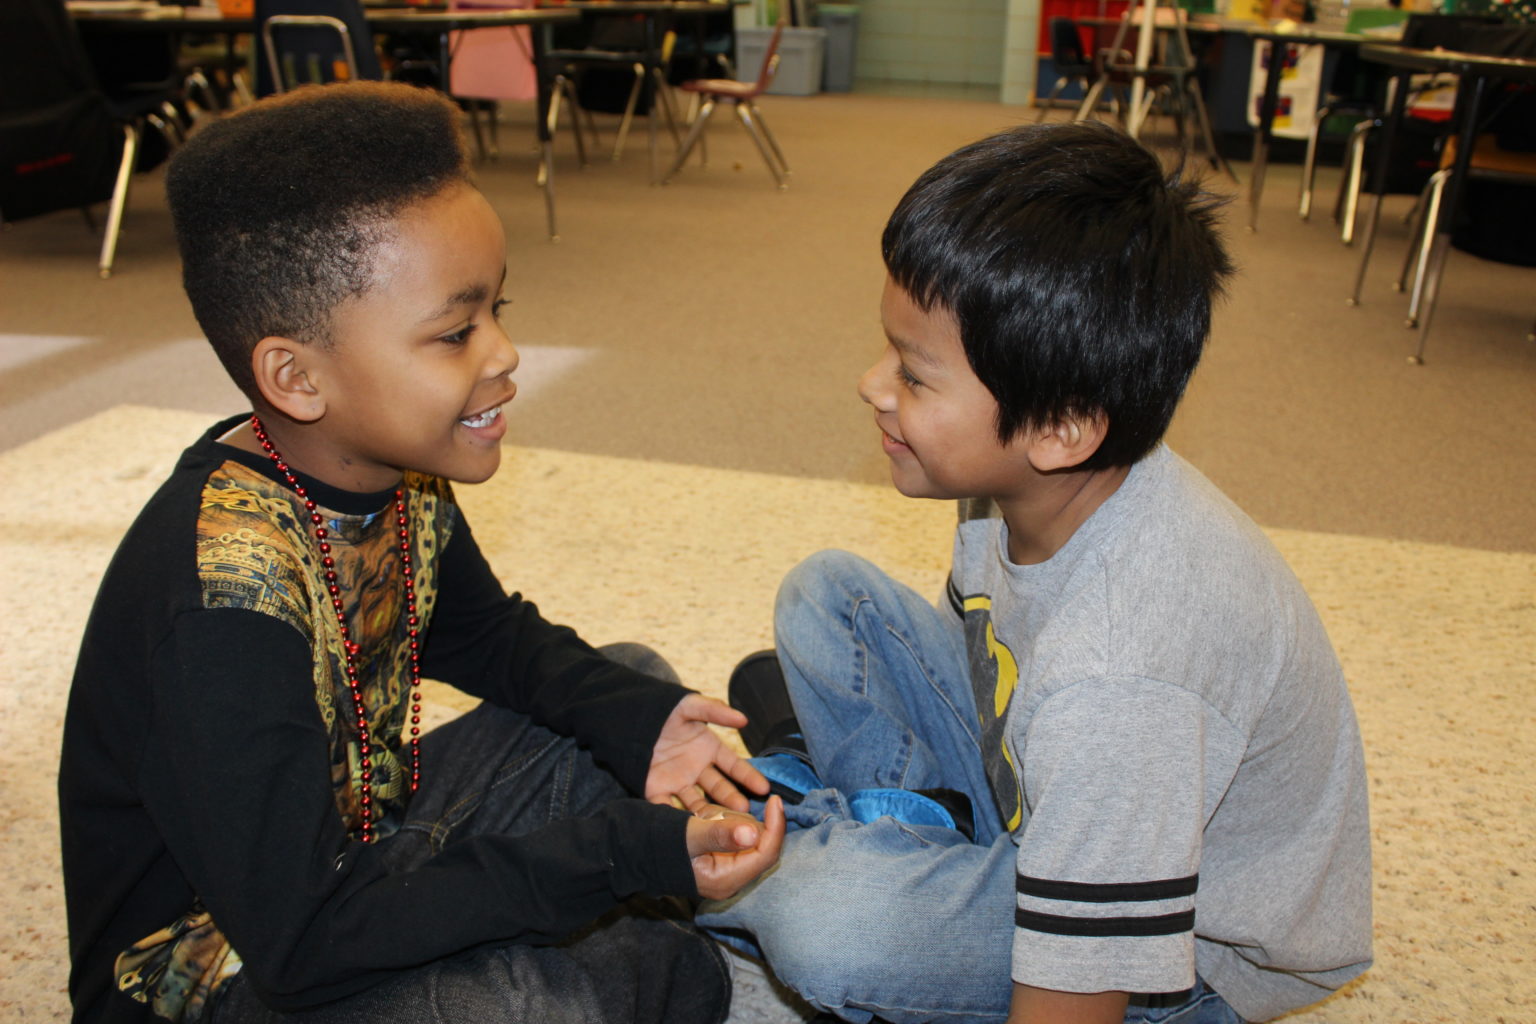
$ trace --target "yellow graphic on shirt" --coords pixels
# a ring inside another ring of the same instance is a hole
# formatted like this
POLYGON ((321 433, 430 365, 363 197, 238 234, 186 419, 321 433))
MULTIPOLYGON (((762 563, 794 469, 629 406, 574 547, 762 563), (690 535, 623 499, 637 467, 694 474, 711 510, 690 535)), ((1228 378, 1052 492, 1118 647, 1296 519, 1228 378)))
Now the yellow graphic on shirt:
POLYGON ((962 606, 972 673, 972 684, 975 691, 983 741, 983 753, 994 794, 1005 817, 1007 829, 1011 832, 1021 823, 1023 802, 1017 769, 1007 745, 1006 718, 1009 704, 1019 680, 1018 664, 1013 652, 997 638, 991 619, 992 602, 989 596, 979 595, 965 598, 962 606), (1001 754, 1001 766, 994 759, 997 752, 1001 754), (984 713, 990 702, 991 715, 984 713))

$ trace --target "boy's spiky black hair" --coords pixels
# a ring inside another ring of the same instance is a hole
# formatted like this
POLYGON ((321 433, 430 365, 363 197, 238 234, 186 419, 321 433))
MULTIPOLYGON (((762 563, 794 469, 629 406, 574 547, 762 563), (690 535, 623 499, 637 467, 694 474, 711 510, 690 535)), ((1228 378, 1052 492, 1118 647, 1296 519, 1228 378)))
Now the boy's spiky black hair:
POLYGON ((264 336, 282 336, 308 343, 327 343, 333 310, 345 299, 366 293, 372 282, 374 254, 390 223, 403 209, 469 177, 457 107, 437 93, 401 84, 358 82, 307 87, 261 101, 204 127, 175 155, 167 171, 166 189, 182 259, 184 285, 198 321, 230 376, 247 395, 256 396, 250 361, 252 348, 264 336))
POLYGON ((1025 427, 1049 425, 1069 415, 1105 415, 1107 435, 1083 469, 1133 464, 1153 449, 1165 432, 1209 334, 1211 305, 1233 268, 1216 229, 1218 199, 1176 176, 1165 175, 1156 157, 1128 136, 1106 125, 1085 122, 1013 128, 958 150, 923 174, 900 201, 882 236, 883 255, 891 278, 926 312, 940 307, 956 317, 968 361, 999 403, 997 433, 1006 442, 1025 427))

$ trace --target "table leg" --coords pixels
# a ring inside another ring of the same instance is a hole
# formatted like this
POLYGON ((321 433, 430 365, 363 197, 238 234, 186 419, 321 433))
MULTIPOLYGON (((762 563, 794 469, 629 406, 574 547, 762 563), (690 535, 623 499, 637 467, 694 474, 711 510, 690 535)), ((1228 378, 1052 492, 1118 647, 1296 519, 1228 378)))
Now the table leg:
MULTIPOLYGON (((1255 131, 1250 178, 1250 215, 1248 227, 1250 231, 1256 231, 1267 162, 1267 156, 1277 108, 1280 81, 1285 60, 1288 55, 1288 44, 1278 40, 1269 41, 1270 50, 1264 89, 1259 112, 1259 123, 1255 131)), ((1255 45, 1264 45, 1259 41, 1255 40, 1255 45)))
POLYGON ((1387 169, 1398 128, 1405 113, 1411 70, 1401 70, 1391 79, 1392 103, 1382 131, 1381 145, 1377 152, 1377 159, 1371 173, 1371 210, 1366 222, 1361 254, 1353 289, 1348 301, 1351 306, 1359 304, 1368 265, 1373 247, 1386 185, 1387 169))
POLYGON ((656 28, 657 14, 648 12, 642 15, 644 22, 644 67, 642 95, 647 101, 648 148, 649 180, 652 185, 659 184, 657 145, 657 126, 659 97, 656 86, 655 79, 660 67, 659 52, 660 43, 657 38, 656 28))
POLYGON ((551 79, 543 56, 552 46, 552 25, 546 22, 530 34, 536 85, 536 136, 540 147, 541 176, 546 208, 547 230, 551 241, 558 241, 556 214, 553 148, 553 136, 549 129, 548 117, 552 101, 551 79))

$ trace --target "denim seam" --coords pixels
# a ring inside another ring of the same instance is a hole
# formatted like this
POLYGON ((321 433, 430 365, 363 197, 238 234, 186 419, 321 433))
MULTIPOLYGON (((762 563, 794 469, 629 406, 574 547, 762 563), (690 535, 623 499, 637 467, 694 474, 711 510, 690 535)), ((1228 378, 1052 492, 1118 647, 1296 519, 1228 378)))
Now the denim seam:
POLYGON ((542 757, 547 750, 559 740, 552 740, 502 765, 486 786, 464 796, 447 806, 436 820, 409 822, 408 826, 427 833, 435 852, 441 852, 454 830, 468 821, 489 796, 503 785, 513 782, 542 757))
MULTIPOLYGON (((906 633, 885 618, 876 616, 876 628, 883 628, 907 653, 913 664, 921 674, 929 690, 949 712, 954 723, 958 726, 968 742, 980 756, 980 743, 965 715, 955 706, 946 690, 935 681, 935 673, 919 647, 915 646, 906 633)), ((855 598, 849 617, 850 634, 856 638, 861 636, 857 623, 860 612, 866 606, 873 607, 877 604, 869 594, 861 594, 855 598)), ((857 647, 865 661, 869 661, 868 644, 856 639, 857 647)), ((861 694, 867 694, 867 673, 858 677, 866 682, 861 694)), ((906 771, 904 767, 901 781, 905 783, 906 771)), ((907 767, 911 766, 908 756, 907 767)))

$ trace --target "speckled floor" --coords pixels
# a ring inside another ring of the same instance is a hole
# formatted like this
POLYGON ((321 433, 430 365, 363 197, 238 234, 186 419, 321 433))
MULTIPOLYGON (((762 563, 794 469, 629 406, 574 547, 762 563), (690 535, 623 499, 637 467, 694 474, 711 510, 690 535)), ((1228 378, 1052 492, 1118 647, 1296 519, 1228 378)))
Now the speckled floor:
MULTIPOLYGON (((1361 718, 1371 776, 1376 863, 1377 965, 1357 985, 1291 1020, 1308 1024, 1536 1022, 1536 764, 1531 737, 1536 715, 1536 555, 1276 529, 1271 535, 1314 596, 1343 660, 1361 718)), ((808 552, 834 544, 864 553, 921 590, 937 595, 947 566, 950 505, 904 500, 886 487, 529 448, 509 448, 502 472, 486 484, 460 490, 478 537, 503 579, 596 642, 639 638, 662 650, 691 685, 720 695, 735 659, 768 643, 771 597, 782 573, 808 552)), ((0 641, 13 685, 0 708, 0 753, 6 881, 0 893, 0 1019, 67 1020, 65 940, 57 855, 54 783, 60 718, 78 636, 98 579, 122 531, 179 453, 211 420, 203 414, 126 406, 111 409, 0 454, 0 560, 7 586, 0 588, 0 641)), ((759 980, 746 979, 733 1019, 741 1024, 795 1019, 759 980)), ((462 707, 436 688, 427 696, 440 716, 462 707)))

